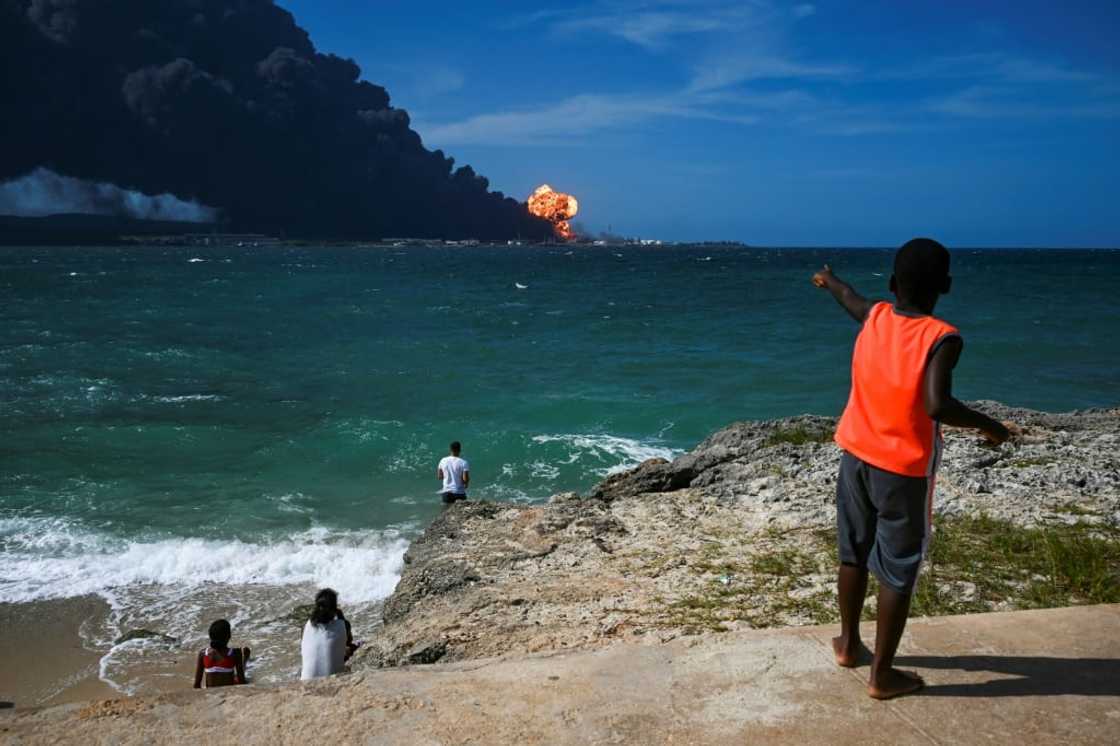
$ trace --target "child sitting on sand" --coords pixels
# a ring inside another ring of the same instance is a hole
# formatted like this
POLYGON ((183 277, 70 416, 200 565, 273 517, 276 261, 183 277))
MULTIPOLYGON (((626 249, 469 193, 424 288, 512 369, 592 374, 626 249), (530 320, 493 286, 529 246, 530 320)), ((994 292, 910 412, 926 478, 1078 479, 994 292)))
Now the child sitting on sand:
POLYGON ((879 581, 876 641, 867 690, 872 698, 886 699, 916 691, 924 684, 918 675, 893 668, 893 660, 906 623, 912 593, 929 536, 934 476, 941 452, 940 424, 977 429, 996 445, 1010 437, 1006 426, 962 404, 951 395, 951 377, 964 345, 956 328, 932 315, 939 296, 950 291, 949 252, 936 241, 918 237, 897 251, 889 287, 897 302, 869 302, 835 276, 827 265, 811 279, 816 286, 829 290, 838 303, 862 326, 852 356, 850 397, 834 437, 843 450, 837 485, 837 526, 840 566, 838 584, 842 634, 832 640, 836 659, 840 666, 855 667, 867 649, 861 645, 859 623, 870 569, 879 581))
POLYGON ((204 673, 206 688, 246 683, 245 667, 250 657, 250 648, 230 648, 228 644, 231 637, 231 625, 226 619, 219 619, 211 624, 209 631, 209 646, 199 652, 196 665, 194 688, 201 688, 204 673))

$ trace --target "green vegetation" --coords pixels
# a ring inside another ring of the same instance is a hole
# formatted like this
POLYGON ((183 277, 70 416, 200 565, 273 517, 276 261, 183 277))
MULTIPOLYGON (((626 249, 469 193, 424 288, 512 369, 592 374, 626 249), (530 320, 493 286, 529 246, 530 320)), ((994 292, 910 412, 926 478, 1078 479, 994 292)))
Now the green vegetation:
MULTIPOLYGON (((981 612, 996 609, 1019 609, 1120 602, 1120 529, 1084 523, 1026 528, 983 516, 940 520, 930 546, 931 551, 913 599, 912 616, 925 616, 981 612)), ((706 542, 687 563, 696 581, 685 597, 661 601, 662 616, 654 623, 694 631, 725 631, 727 622, 738 621, 757 627, 835 622, 838 617, 834 598, 835 536, 831 527, 765 532, 757 536, 746 556, 717 541, 706 542)), ((865 617, 874 618, 876 583, 872 577, 865 617)))
POLYGON ((1053 508, 1054 512, 1064 514, 1076 516, 1096 516, 1100 514, 1096 511, 1088 509, 1074 503, 1071 503, 1053 508))
POLYGON ((931 555, 915 594, 912 613, 916 615, 936 615, 986 611, 1001 603, 1017 608, 1044 608, 1070 605, 1120 602, 1120 536, 1116 530, 1084 524, 1023 528, 982 516, 943 521, 938 526, 931 543, 931 555), (975 592, 966 597, 954 592, 953 587, 962 583, 975 585, 975 592))
POLYGON ((813 428, 801 426, 777 429, 769 435, 764 444, 766 447, 786 443, 796 445, 804 445, 810 443, 826 443, 831 441, 833 437, 832 429, 813 428))

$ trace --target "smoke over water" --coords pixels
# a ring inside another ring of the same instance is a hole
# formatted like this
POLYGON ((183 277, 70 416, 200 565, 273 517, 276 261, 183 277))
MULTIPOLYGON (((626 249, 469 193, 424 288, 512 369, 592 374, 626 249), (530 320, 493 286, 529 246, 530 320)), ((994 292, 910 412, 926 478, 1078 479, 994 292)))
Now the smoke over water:
POLYGON ((209 223, 219 219, 219 210, 180 199, 171 194, 149 195, 122 189, 112 184, 89 182, 56 174, 46 169, 38 168, 28 175, 0 185, 0 213, 24 216, 42 216, 60 213, 75 213, 125 216, 140 219, 209 223))
POLYGON ((125 0, 108 4, 95 0, 0 0, 0 99, 4 106, 6 135, 0 142, 0 183, 21 179, 41 168, 92 185, 112 184, 125 193, 165 195, 217 209, 233 229, 325 237, 545 238, 553 234, 551 225, 529 214, 524 204, 489 189, 489 181, 440 152, 425 149, 405 110, 391 106, 386 89, 361 79, 355 62, 319 52, 289 13, 268 0, 125 0))

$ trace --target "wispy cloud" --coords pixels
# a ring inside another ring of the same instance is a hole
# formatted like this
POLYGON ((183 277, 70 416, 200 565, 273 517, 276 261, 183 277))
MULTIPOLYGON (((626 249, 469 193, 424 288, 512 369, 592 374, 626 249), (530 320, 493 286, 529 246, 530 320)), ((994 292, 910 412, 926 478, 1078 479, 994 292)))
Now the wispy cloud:
POLYGON ((651 49, 660 47, 671 37, 725 30, 723 22, 716 17, 695 16, 674 12, 649 12, 630 15, 606 16, 567 19, 554 25, 557 31, 568 34, 591 31, 601 32, 616 36, 634 44, 651 49))
POLYGON ((415 87, 421 96, 438 96, 460 90, 465 86, 466 80, 464 74, 459 70, 447 67, 439 67, 419 76, 415 87))
POLYGON ((1018 88, 975 85, 947 95, 931 98, 925 102, 925 108, 930 111, 951 116, 978 119, 1012 118, 1023 119, 1120 118, 1120 99, 1089 99, 1039 100, 1018 88))
POLYGON ((477 114, 458 121, 417 123, 427 142, 439 147, 464 144, 527 145, 586 142, 590 134, 638 127, 660 119, 695 119, 749 126, 779 126, 830 136, 856 137, 944 127, 948 119, 973 120, 1004 118, 1117 117, 1120 103, 1114 78, 1074 67, 1060 59, 1036 58, 998 50, 934 57, 919 63, 891 66, 864 60, 831 60, 798 50, 796 35, 818 10, 812 3, 778 4, 771 0, 731 3, 720 0, 603 0, 566 9, 539 11, 513 19, 512 24, 544 24, 562 39, 579 34, 597 34, 621 39, 650 55, 671 52, 679 56, 688 80, 680 87, 655 91, 611 93, 588 91, 559 100, 477 114))
POLYGON ((588 134, 654 119, 667 118, 702 119, 747 124, 757 122, 757 117, 749 114, 723 112, 707 106, 701 101, 673 95, 618 95, 584 94, 539 107, 516 109, 474 116, 458 122, 425 126, 422 122, 416 125, 426 141, 438 147, 469 144, 531 145, 569 143, 588 134))
POLYGON ((1009 83, 1082 83, 1100 80, 1099 74, 1076 69, 1061 61, 1028 58, 1003 52, 993 51, 967 54, 936 57, 916 65, 909 65, 877 71, 875 77, 883 79, 924 80, 949 79, 978 79, 997 80, 1009 83))
POLYGON ((769 5, 757 0, 753 2, 655 2, 616 4, 608 8, 579 8, 564 16, 551 18, 551 26, 554 32, 563 35, 595 33, 613 36, 650 50, 662 49, 675 38, 701 34, 732 33, 764 23, 769 10, 769 5))
POLYGON ((857 72, 856 68, 843 64, 809 63, 787 58, 765 55, 750 54, 746 55, 714 57, 695 68, 690 88, 694 90, 713 90, 725 88, 749 81, 764 80, 779 80, 850 77, 857 72))

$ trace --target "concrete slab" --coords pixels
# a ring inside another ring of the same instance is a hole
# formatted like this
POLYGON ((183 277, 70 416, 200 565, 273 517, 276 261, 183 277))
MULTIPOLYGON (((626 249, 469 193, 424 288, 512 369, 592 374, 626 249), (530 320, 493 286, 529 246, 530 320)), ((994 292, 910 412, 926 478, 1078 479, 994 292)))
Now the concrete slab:
POLYGON ((0 714, 0 738, 11 743, 133 743, 204 742, 220 730, 222 740, 262 743, 477 744, 777 744, 1120 743, 1120 605, 913 620, 902 645, 900 663, 921 672, 929 685, 922 693, 890 702, 876 702, 865 695, 866 668, 851 671, 835 667, 830 648, 831 627, 739 632, 677 640, 664 645, 618 645, 600 650, 377 671, 273 689, 240 687, 0 714))

